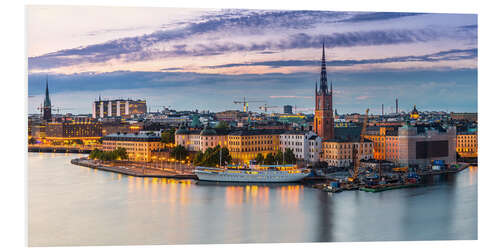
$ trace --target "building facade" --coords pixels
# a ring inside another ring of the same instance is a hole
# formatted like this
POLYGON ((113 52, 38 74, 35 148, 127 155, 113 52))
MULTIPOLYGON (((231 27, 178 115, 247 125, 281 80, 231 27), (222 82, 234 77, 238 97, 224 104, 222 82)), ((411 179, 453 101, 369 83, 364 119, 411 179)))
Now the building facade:
POLYGON ((72 140, 81 140, 85 144, 92 144, 97 142, 101 138, 102 134, 102 124, 99 122, 92 122, 59 122, 47 123, 45 130, 45 140, 55 143, 60 142, 72 140))
POLYGON ((102 100, 99 96, 99 100, 93 103, 92 112, 92 118, 120 117, 128 117, 132 115, 143 114, 147 113, 147 106, 145 100, 115 99, 117 100, 102 100))
POLYGON ((316 83, 315 94, 315 104, 314 127, 314 132, 324 140, 333 139, 334 137, 334 122, 332 101, 333 91, 332 84, 328 90, 327 81, 326 64, 324 44, 323 42, 323 51, 321 67, 320 89, 318 91, 316 83))
POLYGON ((478 147, 477 132, 460 132, 462 133, 457 133, 457 143, 456 150, 460 157, 477 157, 478 155, 478 147))
POLYGON ((133 161, 148 162, 152 161, 153 152, 158 151, 164 148, 164 143, 161 142, 161 135, 157 132, 142 132, 138 133, 120 133, 108 135, 103 137, 102 140, 103 141, 102 146, 103 151, 112 151, 117 149, 120 147, 125 149, 127 153, 129 160, 133 161))
POLYGON ((314 132, 310 131, 287 131, 284 133, 279 135, 279 149, 284 152, 289 149, 293 152, 296 158, 311 163, 319 161, 321 152, 321 137, 317 136, 314 132))
POLYGON ((321 160, 327 162, 329 166, 340 167, 348 167, 353 165, 355 160, 354 156, 356 151, 360 158, 358 159, 368 160, 373 158, 373 142, 369 141, 364 141, 364 142, 345 140, 332 139, 330 140, 326 140, 322 142, 322 155, 321 160))
POLYGON ((184 147, 189 151, 194 152, 200 151, 201 149, 200 134, 201 130, 191 130, 183 128, 181 128, 176 130, 175 135, 175 143, 176 145, 180 145, 184 147))
POLYGON ((283 113, 286 114, 293 114, 293 110, 291 105, 284 105, 283 108, 283 113))
POLYGON ((284 132, 281 130, 267 130, 242 130, 234 131, 228 134, 228 146, 229 152, 234 162, 242 162, 247 163, 251 160, 255 159, 259 153, 265 157, 269 153, 274 154, 278 152, 279 148, 280 135, 284 132))

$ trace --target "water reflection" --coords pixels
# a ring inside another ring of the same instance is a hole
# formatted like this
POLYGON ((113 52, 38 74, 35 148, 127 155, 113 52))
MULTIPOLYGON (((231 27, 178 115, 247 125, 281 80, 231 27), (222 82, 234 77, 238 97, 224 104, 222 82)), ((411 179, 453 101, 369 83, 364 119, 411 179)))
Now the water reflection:
POLYGON ((158 178, 138 178, 71 165, 68 161, 76 155, 29 153, 29 217, 29 246, 156 244, 282 242, 370 241, 377 240, 422 240, 477 239, 477 168, 470 168, 456 175, 430 177, 425 179, 427 186, 376 193, 349 191, 334 194, 323 192, 297 184, 248 184, 201 182, 158 178))

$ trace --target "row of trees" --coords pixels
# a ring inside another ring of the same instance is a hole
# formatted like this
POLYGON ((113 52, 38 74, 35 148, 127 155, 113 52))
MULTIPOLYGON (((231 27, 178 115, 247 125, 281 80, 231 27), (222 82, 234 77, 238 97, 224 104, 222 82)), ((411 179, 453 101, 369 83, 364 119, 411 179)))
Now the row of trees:
POLYGON ((178 145, 173 148, 172 148, 170 152, 170 156, 175 158, 175 159, 179 161, 184 160, 186 160, 189 154, 189 153, 186 148, 181 145, 178 145))
POLYGON ((123 148, 119 147, 115 150, 111 151, 104 151, 97 149, 92 150, 89 156, 89 158, 96 160, 95 159, 106 161, 117 160, 124 160, 128 159, 127 151, 123 148))
POLYGON ((298 161, 297 160, 292 150, 290 149, 286 149, 284 153, 280 150, 275 154, 269 153, 264 157, 261 153, 258 154, 254 160, 259 164, 271 165, 276 164, 294 164, 298 161))
POLYGON ((194 165, 199 166, 207 166, 212 167, 216 166, 220 164, 225 165, 230 164, 232 161, 232 157, 230 156, 228 148, 226 147, 221 148, 218 144, 217 146, 212 148, 208 148, 204 153, 198 151, 193 160, 194 165))

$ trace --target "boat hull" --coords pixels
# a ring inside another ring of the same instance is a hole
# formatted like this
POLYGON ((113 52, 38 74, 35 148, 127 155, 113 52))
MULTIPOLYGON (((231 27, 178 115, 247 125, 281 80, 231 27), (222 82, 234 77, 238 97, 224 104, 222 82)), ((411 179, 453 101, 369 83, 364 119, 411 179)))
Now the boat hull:
POLYGON ((294 173, 279 173, 282 171, 251 171, 254 172, 259 172, 256 174, 248 174, 244 172, 237 173, 219 172, 214 172, 199 170, 195 170, 195 173, 199 180, 203 181, 224 182, 238 182, 261 183, 275 183, 294 182, 298 182, 310 174, 304 172, 294 173))

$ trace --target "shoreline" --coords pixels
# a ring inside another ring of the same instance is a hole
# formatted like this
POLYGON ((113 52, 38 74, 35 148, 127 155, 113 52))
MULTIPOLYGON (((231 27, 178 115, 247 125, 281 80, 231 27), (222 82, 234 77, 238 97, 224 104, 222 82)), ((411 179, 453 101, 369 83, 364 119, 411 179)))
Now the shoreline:
POLYGON ((171 173, 164 171, 162 171, 166 173, 159 173, 160 170, 153 170, 156 172, 148 173, 145 171, 151 171, 151 169, 144 169, 142 173, 135 169, 130 167, 120 166, 107 166, 100 164, 93 163, 84 157, 80 158, 76 158, 71 160, 71 164, 79 166, 87 167, 104 171, 118 173, 122 174, 136 177, 159 178, 187 179, 199 180, 194 174, 185 174, 171 173))

